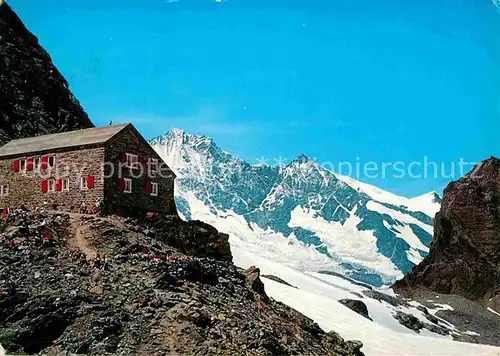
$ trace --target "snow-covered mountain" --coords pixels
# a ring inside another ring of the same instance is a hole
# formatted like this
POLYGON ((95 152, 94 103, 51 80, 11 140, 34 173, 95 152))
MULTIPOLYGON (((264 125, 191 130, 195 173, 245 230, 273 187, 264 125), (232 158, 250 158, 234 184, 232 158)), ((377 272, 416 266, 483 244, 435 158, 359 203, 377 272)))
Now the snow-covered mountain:
POLYGON ((160 137, 153 139, 150 143, 177 175, 176 186, 176 199, 179 212, 187 219, 198 219, 206 222, 229 234, 231 243, 270 259, 301 270, 316 271, 326 270, 338 272, 355 279, 375 285, 389 284, 410 270, 426 256, 432 236, 432 218, 439 208, 440 199, 436 192, 412 199, 401 197, 348 177, 334 174, 303 154, 287 166, 277 167, 262 165, 252 165, 223 151, 208 137, 187 134, 181 130, 175 129, 160 137))

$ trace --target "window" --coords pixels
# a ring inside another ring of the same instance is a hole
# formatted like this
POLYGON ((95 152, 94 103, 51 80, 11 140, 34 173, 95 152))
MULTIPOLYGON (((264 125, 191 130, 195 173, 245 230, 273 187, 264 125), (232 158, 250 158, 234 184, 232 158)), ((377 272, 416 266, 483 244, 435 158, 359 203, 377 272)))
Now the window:
POLYGON ((56 188, 56 183, 55 179, 51 178, 52 179, 48 179, 48 192, 55 192, 56 188))
POLYGON ((41 165, 41 158, 39 157, 35 157, 33 163, 34 161, 34 169, 36 170, 40 169, 41 165))
POLYGON ((81 188, 82 190, 93 189, 95 184, 95 178, 96 177, 88 175, 90 176, 85 176, 81 178, 81 188))
POLYGON ((48 167, 51 168, 55 166, 55 156, 49 156, 48 159, 48 167))
POLYGON ((88 177, 86 176, 81 178, 81 190, 87 190, 89 188, 88 185, 88 177))
POLYGON ((40 168, 42 169, 46 169, 55 167, 55 156, 53 155, 44 155, 46 156, 42 156, 40 160, 40 168))
POLYGON ((124 178, 123 181, 124 185, 123 190, 123 192, 127 193, 131 193, 132 191, 132 180, 128 178, 124 178))
POLYGON ((126 164, 128 167, 132 167, 134 168, 138 167, 138 157, 139 156, 127 153, 126 154, 126 164))
POLYGON ((151 183, 151 196, 157 196, 158 194, 158 183, 151 183))
POLYGON ((26 159, 24 158, 20 160, 20 171, 22 172, 26 172, 26 159))
POLYGON ((9 194, 9 186, 8 184, 6 185, 2 185, 0 188, 0 195, 3 196, 8 196, 9 194))
POLYGON ((158 159, 150 159, 149 162, 149 169, 151 174, 153 174, 157 173, 158 169, 158 159))
POLYGON ((69 178, 64 178, 60 181, 62 181, 62 191, 69 191, 69 178))

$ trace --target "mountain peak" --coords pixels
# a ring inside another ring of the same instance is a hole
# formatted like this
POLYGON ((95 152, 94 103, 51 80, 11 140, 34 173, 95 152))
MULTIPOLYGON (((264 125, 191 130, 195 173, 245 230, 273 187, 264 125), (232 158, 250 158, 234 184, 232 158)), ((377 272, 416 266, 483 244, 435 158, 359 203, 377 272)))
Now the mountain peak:
POLYGON ((292 161, 292 163, 294 162, 299 163, 303 163, 312 162, 310 161, 314 162, 314 160, 313 160, 306 155, 302 153, 296 158, 292 161))
POLYGON ((441 197, 437 192, 433 191, 429 193, 428 194, 433 198, 433 202, 436 203, 441 203, 442 198, 441 197))
POLYGON ((184 130, 177 128, 172 128, 174 129, 169 130, 166 135, 178 136, 182 136, 186 135, 186 132, 184 130))
POLYGON ((288 164, 289 167, 299 165, 317 165, 316 161, 308 156, 304 154, 301 154, 294 159, 288 164))
POLYGON ((211 138, 207 136, 202 136, 188 133, 181 129, 177 128, 173 128, 168 131, 164 134, 153 138, 150 141, 151 144, 161 144, 165 142, 171 142, 175 141, 182 145, 186 144, 190 146, 211 146, 215 144, 211 138))
POLYGON ((413 201, 426 201, 430 203, 440 203, 441 201, 441 197, 436 191, 432 191, 430 192, 429 192, 413 198, 410 199, 413 201))
POLYGON ((213 143, 213 139, 205 135, 200 135, 192 134, 188 133, 182 129, 176 128, 172 128, 174 129, 169 130, 165 136, 176 137, 186 139, 190 141, 196 142, 200 142, 213 143))

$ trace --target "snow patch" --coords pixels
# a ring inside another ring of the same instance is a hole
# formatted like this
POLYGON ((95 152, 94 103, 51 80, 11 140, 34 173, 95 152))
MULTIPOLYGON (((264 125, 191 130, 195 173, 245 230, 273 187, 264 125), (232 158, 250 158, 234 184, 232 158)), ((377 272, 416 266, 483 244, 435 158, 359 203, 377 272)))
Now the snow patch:
MULTIPOLYGON (((369 201, 366 205, 368 209, 379 213, 388 215, 392 218, 401 222, 408 224, 412 224, 418 226, 427 232, 432 235, 433 233, 433 227, 424 223, 417 219, 411 216, 392 209, 374 201, 369 201)), ((413 231, 410 226, 406 225, 401 225, 391 229, 395 232, 396 236, 406 241, 409 245, 415 249, 429 253, 429 248, 423 244, 413 231)))
POLYGON ((392 193, 388 192, 369 184, 357 180, 350 177, 338 174, 334 174, 338 179, 353 187, 357 190, 366 194, 375 200, 384 203, 390 204, 396 206, 401 206, 406 208, 407 210, 415 212, 422 212, 431 217, 434 217, 436 213, 440 210, 440 203, 436 202, 435 198, 438 193, 432 192, 413 198, 408 198, 396 195, 392 193))
POLYGON ((328 248, 330 251, 334 251, 341 261, 359 264, 364 266, 383 275, 399 278, 403 276, 390 259, 378 253, 378 249, 376 243, 377 240, 372 231, 361 231, 357 229, 357 225, 361 222, 360 218, 356 216, 355 209, 351 211, 348 219, 342 224, 338 222, 333 222, 327 221, 320 217, 314 217, 312 213, 307 213, 302 207, 298 206, 291 212, 291 219, 288 225, 290 227, 300 227, 306 229, 315 233, 328 248))
POLYGON ((487 310, 499 316, 500 316, 500 313, 496 312, 496 311, 489 307, 488 306, 487 310))

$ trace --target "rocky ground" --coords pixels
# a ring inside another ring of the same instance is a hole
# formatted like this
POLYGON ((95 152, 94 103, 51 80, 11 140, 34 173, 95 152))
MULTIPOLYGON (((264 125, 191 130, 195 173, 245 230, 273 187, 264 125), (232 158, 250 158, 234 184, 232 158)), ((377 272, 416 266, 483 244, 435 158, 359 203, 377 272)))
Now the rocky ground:
POLYGON ((151 216, 140 220, 125 219, 117 217, 102 218, 51 212, 24 213, 15 212, 0 221, 0 342, 8 353, 53 354, 64 352, 84 354, 226 354, 278 354, 361 355, 361 343, 345 341, 334 332, 325 333, 316 323, 283 304, 273 300, 266 295, 257 268, 241 271, 232 264, 227 235, 218 233, 214 228, 199 222, 183 222, 179 218, 151 216), (18 228, 23 220, 28 221, 28 229, 18 228))
POLYGON ((458 295, 446 295, 429 292, 422 292, 414 296, 414 299, 421 303, 427 308, 431 310, 446 305, 452 308, 445 308, 436 312, 435 316, 450 323, 462 331, 459 335, 452 334, 456 340, 465 342, 485 344, 496 346, 500 346, 500 316, 488 310, 480 303, 472 301, 458 295))
POLYGON ((384 294, 367 288, 363 293, 363 299, 358 300, 346 299, 338 301, 361 315, 371 320, 368 309, 363 300, 367 298, 374 299, 386 305, 392 315, 400 324, 416 333, 420 333, 424 329, 433 333, 450 337, 457 341, 464 342, 500 346, 500 316, 486 309, 484 305, 457 295, 445 295, 427 291, 422 291, 418 294, 414 294, 412 299, 384 294))

